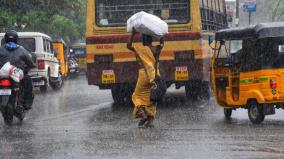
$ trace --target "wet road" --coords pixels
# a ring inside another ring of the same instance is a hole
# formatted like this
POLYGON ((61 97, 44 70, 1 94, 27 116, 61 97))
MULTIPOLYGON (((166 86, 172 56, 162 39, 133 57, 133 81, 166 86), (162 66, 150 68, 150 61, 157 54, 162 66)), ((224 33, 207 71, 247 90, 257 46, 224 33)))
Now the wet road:
POLYGON ((20 125, 16 119, 12 126, 5 126, 2 119, 0 121, 0 159, 7 159, 13 158, 28 159, 48 158, 52 159, 87 158, 113 158, 117 159, 134 158, 203 158, 221 159, 234 158, 261 158, 265 159, 270 158, 284 158, 284 110, 277 110, 276 115, 267 117, 262 125, 252 125, 248 119, 246 110, 239 110, 233 113, 231 121, 226 121, 220 108, 215 107, 213 98, 208 102, 191 102, 186 100, 183 89, 177 90, 172 89, 168 92, 165 104, 158 107, 158 115, 155 123, 155 127, 150 129, 140 129, 136 127, 137 121, 131 118, 131 106, 127 105, 113 105, 110 91, 103 91, 94 86, 88 86, 84 76, 66 81, 63 89, 59 91, 55 92, 51 90, 46 94, 37 93, 33 110, 28 113, 24 122, 20 125))

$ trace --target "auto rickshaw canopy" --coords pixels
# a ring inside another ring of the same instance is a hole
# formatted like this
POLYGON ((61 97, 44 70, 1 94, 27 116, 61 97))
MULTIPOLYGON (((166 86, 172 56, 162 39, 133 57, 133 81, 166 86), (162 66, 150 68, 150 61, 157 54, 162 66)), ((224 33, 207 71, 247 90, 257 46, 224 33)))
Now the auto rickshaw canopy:
POLYGON ((229 40, 235 40, 248 39, 252 38, 259 39, 273 37, 284 37, 284 22, 273 22, 269 23, 261 23, 256 25, 245 27, 236 28, 224 29, 217 32, 216 31, 216 35, 215 39, 218 40, 226 39, 229 40))

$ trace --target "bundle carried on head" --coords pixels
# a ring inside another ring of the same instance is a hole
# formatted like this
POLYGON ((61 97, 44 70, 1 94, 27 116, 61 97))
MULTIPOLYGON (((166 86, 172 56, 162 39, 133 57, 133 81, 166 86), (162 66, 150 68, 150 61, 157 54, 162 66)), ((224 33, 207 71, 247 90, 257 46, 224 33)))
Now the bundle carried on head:
POLYGON ((167 23, 162 20, 158 17, 154 15, 153 15, 143 11, 139 12, 130 17, 127 21, 127 32, 131 33, 133 30, 134 27, 136 31, 140 33, 153 36, 159 38, 163 36, 168 33, 168 27, 167 23))

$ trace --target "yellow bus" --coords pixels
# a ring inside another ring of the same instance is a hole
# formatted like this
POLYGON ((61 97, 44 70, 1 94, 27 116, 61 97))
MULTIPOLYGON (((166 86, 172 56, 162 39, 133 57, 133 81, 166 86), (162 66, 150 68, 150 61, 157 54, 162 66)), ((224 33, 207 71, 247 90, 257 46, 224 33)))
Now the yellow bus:
MULTIPOLYGON (((169 34, 165 36, 165 46, 162 51, 160 58, 160 71, 163 79, 165 79, 168 86, 175 84, 177 89, 185 85, 186 95, 190 98, 197 98, 201 95, 207 98, 209 97, 209 83, 210 57, 211 55, 207 40, 209 35, 212 35, 214 31, 227 27, 227 21, 225 13, 225 0, 133 0, 129 1, 115 0, 88 0, 86 22, 87 76, 89 85, 97 85, 101 89, 111 89, 113 98, 115 102, 122 102, 128 99, 131 95, 137 79, 138 68, 134 54, 129 51, 126 47, 127 40, 129 35, 126 31, 126 21, 132 15, 140 11, 145 11, 158 16, 169 24, 169 34)), ((140 38, 136 38, 134 42, 141 42, 140 38)))
POLYGON ((86 44, 84 43, 78 43, 73 45, 72 46, 72 53, 75 58, 77 61, 79 65, 79 71, 82 72, 86 72, 86 44))

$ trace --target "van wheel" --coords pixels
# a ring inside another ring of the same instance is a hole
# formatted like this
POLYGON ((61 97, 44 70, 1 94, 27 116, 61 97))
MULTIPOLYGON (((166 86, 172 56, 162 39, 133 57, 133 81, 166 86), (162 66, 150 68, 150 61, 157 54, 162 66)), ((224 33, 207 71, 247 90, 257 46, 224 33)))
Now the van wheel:
POLYGON ((226 118, 227 119, 231 119, 232 111, 232 109, 228 109, 224 108, 224 114, 226 118))
POLYGON ((48 88, 47 83, 45 81, 45 85, 39 87, 40 89, 41 94, 42 93, 46 93, 48 88))
POLYGON ((253 101, 254 102, 250 102, 248 106, 248 115, 251 122, 255 124, 259 124, 263 122, 265 118, 265 115, 263 113, 263 108, 262 106, 257 104, 257 102, 253 101))
POLYGON ((63 79, 61 73, 59 73, 58 78, 56 82, 50 82, 50 86, 51 86, 53 90, 59 90, 63 85, 63 79))

